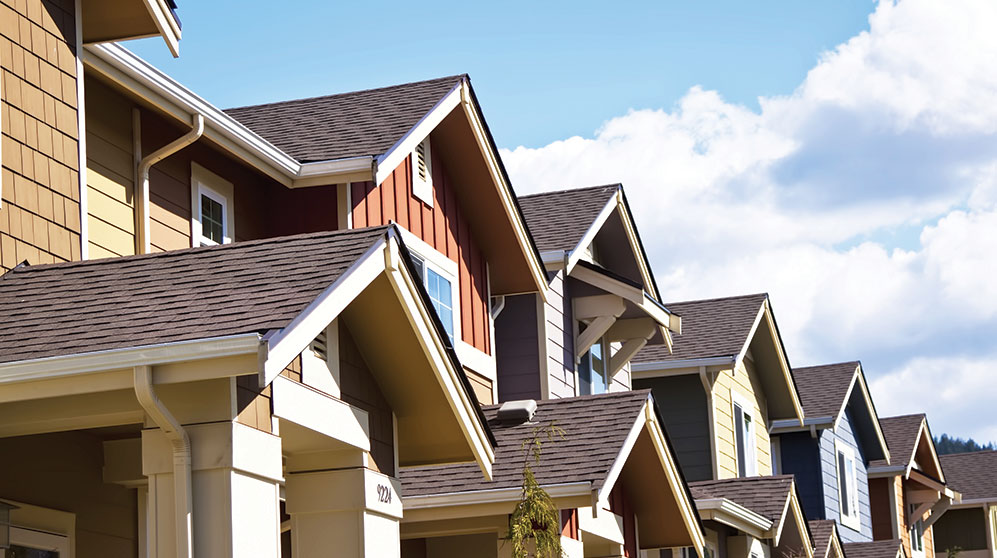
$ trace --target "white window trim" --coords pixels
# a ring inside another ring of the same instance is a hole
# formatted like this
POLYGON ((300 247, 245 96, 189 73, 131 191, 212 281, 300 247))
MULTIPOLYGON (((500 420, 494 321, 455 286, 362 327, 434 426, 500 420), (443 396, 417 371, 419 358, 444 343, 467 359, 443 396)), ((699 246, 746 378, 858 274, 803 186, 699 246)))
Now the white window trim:
POLYGON ((204 195, 220 203, 223 208, 223 244, 231 243, 234 238, 234 188, 233 184, 214 173, 195 163, 191 163, 191 246, 197 247, 204 245, 215 245, 216 243, 202 236, 200 205, 201 196, 204 195))
MULTIPOLYGON (((921 558, 926 555, 925 548, 923 523, 923 519, 918 519, 908 531, 910 540, 911 554, 912 558, 921 558), (918 523, 922 525, 920 541, 920 550, 914 548, 914 543, 915 538, 914 535, 914 531, 917 527, 918 523)), ((907 504, 908 509, 908 513, 912 513, 916 509, 917 505, 907 504)))
POLYGON ((11 511, 11 539, 13 543, 50 550, 57 550, 62 558, 75 558, 75 514, 44 508, 6 499, 2 500, 18 507, 11 511))
POLYGON ((857 464, 855 452, 853 448, 840 442, 839 440, 835 440, 835 457, 836 477, 839 500, 839 516, 842 524, 857 531, 861 528, 860 522, 859 499, 857 476, 857 464), (847 482, 849 490, 847 496, 849 500, 850 516, 844 513, 844 504, 841 500, 841 482, 843 474, 848 474, 847 482), (852 470, 848 472, 841 470, 839 454, 843 455, 852 462, 852 470))
POLYGON ((454 321, 453 325, 455 350, 460 350, 455 347, 460 345, 462 337, 461 324, 459 270, 458 264, 406 229, 400 226, 399 227, 403 241, 410 252, 421 259, 437 273, 451 282, 451 296, 454 321))
POLYGON ((740 407, 745 415, 749 416, 751 420, 750 445, 750 452, 748 443, 745 444, 745 477, 751 477, 758 476, 757 425, 758 417, 754 406, 748 398, 737 392, 733 392, 731 400, 731 412, 732 424, 735 436, 734 443, 735 470, 739 475, 739 465, 736 445, 737 437, 740 433, 736 423, 736 412, 735 407, 740 407))

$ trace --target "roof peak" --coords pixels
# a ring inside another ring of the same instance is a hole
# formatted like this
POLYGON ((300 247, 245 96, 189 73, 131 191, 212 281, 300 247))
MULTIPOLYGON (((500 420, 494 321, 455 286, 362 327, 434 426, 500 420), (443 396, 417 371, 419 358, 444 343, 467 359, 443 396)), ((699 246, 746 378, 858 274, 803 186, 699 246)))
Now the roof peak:
POLYGON ((579 193, 587 191, 611 188, 617 189, 622 187, 622 183, 612 183, 600 185, 579 187, 531 193, 518 196, 519 199, 532 198, 544 196, 571 193, 579 193))
POLYGON ((681 304, 703 303, 739 300, 745 300, 757 297, 763 297, 768 300, 769 296, 768 293, 763 292, 761 293, 756 293, 721 297, 687 300, 668 302, 664 304, 667 306, 681 304))
POLYGON ((246 109, 252 109, 279 106, 284 106, 296 103, 301 103, 313 101, 318 101, 346 96, 388 91, 401 88, 439 82, 469 80, 470 78, 467 73, 453 75, 395 84, 386 86, 376 87, 330 94, 320 95, 255 104, 230 107, 223 109, 225 112, 246 109))
POLYGON ((860 361, 857 360, 853 361, 844 361, 840 362, 823 364, 794 367, 793 372, 797 371, 818 369, 827 368, 850 365, 855 365, 856 367, 861 365, 860 361))

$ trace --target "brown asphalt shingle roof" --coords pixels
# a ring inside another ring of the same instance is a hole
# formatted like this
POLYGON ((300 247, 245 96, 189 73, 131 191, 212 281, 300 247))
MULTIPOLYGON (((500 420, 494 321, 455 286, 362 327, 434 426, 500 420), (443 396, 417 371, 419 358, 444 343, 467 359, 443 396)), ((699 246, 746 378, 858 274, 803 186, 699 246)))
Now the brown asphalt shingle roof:
POLYGON ((668 352, 667 346, 663 345, 647 346, 634 357, 633 362, 641 363, 729 356, 736 356, 747 342, 753 324, 764 301, 769 297, 766 293, 741 296, 684 302, 665 303, 665 307, 682 318, 682 335, 674 335, 672 353, 668 352))
POLYGON ((523 459, 522 442, 531 436, 535 427, 554 422, 565 431, 564 438, 544 443, 541 464, 533 467, 538 482, 542 485, 591 481, 593 489, 600 489, 649 395, 648 389, 626 392, 542 401, 538 401, 536 414, 531 422, 519 424, 502 423, 497 420, 498 405, 483 407, 484 414, 497 442, 495 462, 493 466, 493 481, 484 480, 476 464, 464 464, 403 468, 400 473, 403 497, 411 497, 520 487, 522 482, 523 459))
POLYGON ((881 418, 880 423, 891 457, 890 464, 883 460, 871 461, 870 466, 884 466, 888 465, 907 466, 913 456, 918 439, 918 431, 925 418, 925 414, 915 414, 881 418))
POLYGON ((453 76, 369 90, 245 107, 226 109, 226 113, 301 163, 342 159, 363 156, 377 157, 385 153, 426 115, 438 102, 467 76, 453 76))
POLYGON ((793 368, 793 374, 805 415, 809 417, 836 417, 844 404, 859 364, 857 361, 798 368, 793 368))
POLYGON ((883 540, 871 542, 857 543, 847 543, 842 545, 846 558, 895 558, 901 550, 902 546, 900 539, 893 539, 891 540, 883 540))
POLYGON ((790 475, 778 475, 692 482, 689 486, 691 493, 696 500, 723 498, 734 502, 764 517, 777 524, 781 521, 786 504, 793 486, 794 477, 790 475))
POLYGON ((815 558, 824 558, 834 532, 836 522, 833 520, 810 520, 808 523, 814 542, 815 554, 815 558))
POLYGON ((60 264, 18 267, 0 278, 0 363, 65 355, 282 329, 322 292, 339 278, 365 251, 386 234, 387 226, 347 231, 319 233, 152 254, 60 264))
POLYGON ((519 197, 519 203, 528 227, 540 251, 570 251, 576 247, 602 210, 620 188, 620 184, 615 184, 528 195, 519 197))
POLYGON ((977 452, 941 455, 939 457, 947 484, 953 489, 961 493, 964 500, 997 498, 997 451, 980 451, 977 452))

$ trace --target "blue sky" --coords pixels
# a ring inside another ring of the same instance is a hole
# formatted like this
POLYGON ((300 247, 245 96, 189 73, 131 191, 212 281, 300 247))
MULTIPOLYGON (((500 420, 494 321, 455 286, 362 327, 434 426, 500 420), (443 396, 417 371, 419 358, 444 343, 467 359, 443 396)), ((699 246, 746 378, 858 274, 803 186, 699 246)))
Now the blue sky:
POLYGON ((989 412, 997 398, 997 280, 997 77, 992 68, 997 55, 997 4, 991 0, 846 0, 764 1, 747 2, 566 3, 426 4, 409 3, 372 8, 331 2, 182 2, 182 58, 173 61, 162 43, 148 39, 128 46, 222 108, 347 91, 469 72, 518 193, 623 182, 666 302, 768 291, 793 366, 862 360, 881 416, 927 411, 933 432, 997 442, 997 413, 989 412))
POLYGON ((298 0, 293 2, 223 2, 202 0, 180 2, 183 25, 182 56, 174 61, 158 39, 139 41, 126 45, 222 108, 369 88, 459 73, 469 73, 498 144, 505 147, 538 146, 570 135, 589 134, 604 121, 631 108, 671 107, 693 84, 719 91, 729 100, 757 107, 756 97, 791 93, 816 61, 819 54, 869 26, 866 18, 875 6, 871 0, 743 1, 728 0, 633 2, 438 2, 431 4, 407 2, 381 4, 298 0))

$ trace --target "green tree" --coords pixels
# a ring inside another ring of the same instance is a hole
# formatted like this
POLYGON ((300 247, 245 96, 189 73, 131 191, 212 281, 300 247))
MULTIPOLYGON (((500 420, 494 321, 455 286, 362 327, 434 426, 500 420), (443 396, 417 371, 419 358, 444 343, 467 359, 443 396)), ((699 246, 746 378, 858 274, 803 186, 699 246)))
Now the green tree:
POLYGON ((564 438, 565 432, 553 422, 545 426, 539 425, 533 429, 531 437, 523 441, 522 450, 524 454, 523 475, 521 498, 510 517, 508 538, 513 544, 513 558, 530 558, 529 544, 532 540, 535 551, 534 558, 562 558, 559 511, 547 493, 541 488, 534 475, 533 466, 540 466, 543 443, 552 441, 557 437, 564 438))

